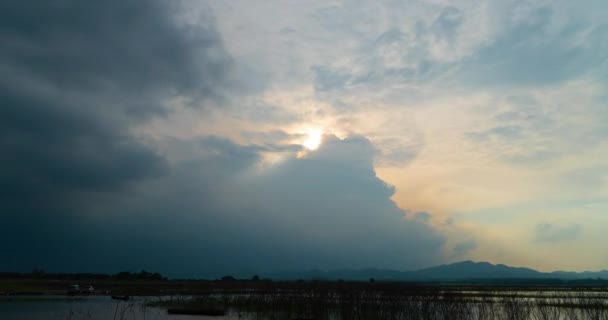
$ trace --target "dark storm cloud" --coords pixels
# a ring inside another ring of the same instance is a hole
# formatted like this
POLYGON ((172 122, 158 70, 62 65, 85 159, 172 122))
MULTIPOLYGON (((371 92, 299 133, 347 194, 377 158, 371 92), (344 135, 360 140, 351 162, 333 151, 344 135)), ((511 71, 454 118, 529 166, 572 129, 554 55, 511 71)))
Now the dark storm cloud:
POLYGON ((0 83, 0 202, 0 270, 27 271, 37 266, 52 271, 80 271, 107 272, 148 269, 175 276, 217 276, 227 273, 241 274, 287 269, 369 267, 416 268, 439 262, 443 237, 422 220, 404 218, 404 213, 390 199, 395 189, 376 177, 373 166, 374 149, 366 138, 356 137, 343 140, 328 136, 321 149, 300 160, 292 156, 260 171, 264 152, 295 154, 296 147, 285 142, 282 132, 274 132, 275 141, 268 144, 239 145, 220 137, 168 141, 162 155, 133 134, 134 127, 168 112, 167 101, 177 97, 197 101, 218 96, 226 82, 226 72, 230 62, 211 23, 198 27, 176 24, 172 17, 179 12, 172 1, 110 1, 93 2, 56 1, 33 4, 20 1, 5 1, 0 4, 0 69, 4 73, 0 83))
POLYGON ((187 96, 196 99, 215 96, 229 62, 217 34, 211 25, 194 28, 176 25, 173 18, 180 8, 162 1, 109 1, 87 2, 63 0, 46 2, 10 1, 0 2, 0 69, 3 75, 0 81, 0 198, 2 205, 0 228, 4 268, 30 265, 26 258, 5 254, 14 250, 37 255, 52 254, 55 240, 57 247, 65 246, 65 239, 77 238, 81 246, 87 243, 86 237, 81 238, 80 224, 84 194, 94 192, 115 192, 143 179, 159 177, 167 172, 167 163, 164 158, 131 135, 132 126, 167 112, 165 101, 176 96, 187 96), (63 233, 66 238, 56 238, 63 233))
MULTIPOLYGON (((146 92, 153 88, 168 92, 190 90, 198 90, 209 95, 224 71, 226 59, 219 44, 219 39, 214 30, 204 26, 180 30, 170 15, 179 9, 160 1, 107 1, 90 3, 68 0, 61 0, 43 4, 11 0, 0 3, 2 15, 1 29, 3 42, 2 59, 3 67, 14 70, 16 76, 29 77, 32 82, 49 82, 62 89, 86 89, 146 92)), ((151 112, 147 107, 141 112, 151 112)))
POLYGON ((107 1, 88 3, 77 1, 57 1, 41 3, 18 1, 4 1, 0 6, 0 35, 3 46, 0 52, 0 66, 4 75, 0 81, 0 94, 3 101, 0 120, 1 145, 4 165, 1 177, 10 187, 2 189, 14 191, 13 180, 22 180, 29 186, 34 183, 36 187, 90 189, 115 187, 129 181, 160 173, 163 169, 163 159, 131 137, 129 133, 130 126, 152 115, 165 113, 164 100, 179 94, 212 96, 226 66, 227 59, 223 56, 219 38, 213 30, 202 28, 185 33, 176 26, 170 15, 177 9, 155 1, 107 1))
POLYGON ((120 252, 132 249, 133 255, 122 261, 136 269, 144 265, 155 265, 158 270, 174 275, 197 275, 214 277, 229 273, 248 276, 256 272, 260 273, 281 270, 293 270, 347 268, 361 268, 373 266, 409 269, 440 262, 440 249, 444 242, 444 237, 420 219, 404 219, 405 213, 390 200, 394 189, 376 177, 372 165, 374 151, 368 140, 359 136, 343 140, 328 136, 321 148, 305 158, 290 158, 262 170, 258 165, 260 158, 256 147, 238 145, 225 139, 215 138, 193 141, 181 141, 193 152, 191 156, 175 164, 171 173, 159 180, 147 184, 135 194, 114 196, 111 207, 130 210, 116 234, 126 243, 140 243, 142 248, 114 248, 120 252), (155 231, 136 236, 131 232, 142 228, 155 231), (147 255, 138 252, 154 247, 154 253, 147 255))
POLYGON ((30 235, 32 239, 15 247, 30 250, 28 254, 15 254, 21 266, 42 266, 50 270, 89 270, 116 271, 123 269, 153 268, 171 276, 198 276, 215 277, 227 274, 250 276, 254 273, 288 270, 379 267, 410 269, 441 262, 440 250, 445 238, 423 220, 413 216, 409 218, 391 200, 394 189, 376 177, 372 164, 374 150, 368 140, 360 136, 342 140, 328 136, 321 148, 305 158, 291 158, 261 170, 258 164, 261 159, 258 147, 238 145, 226 139, 212 137, 203 139, 174 141, 192 152, 173 164, 169 173, 157 179, 147 181, 128 193, 108 193, 88 195, 79 209, 86 214, 86 219, 55 229, 38 231, 30 235))

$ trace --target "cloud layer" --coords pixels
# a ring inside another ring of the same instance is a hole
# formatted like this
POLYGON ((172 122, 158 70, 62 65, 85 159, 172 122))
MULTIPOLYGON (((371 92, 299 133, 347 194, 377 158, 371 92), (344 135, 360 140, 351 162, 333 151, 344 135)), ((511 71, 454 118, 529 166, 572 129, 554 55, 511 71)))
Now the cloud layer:
POLYGON ((362 267, 412 268, 467 258, 543 269, 601 269, 608 263, 604 248, 608 186, 607 69, 608 10, 602 1, 400 1, 230 1, 106 1, 92 4, 66 0, 34 5, 11 0, 0 3, 0 71, 0 161, 0 255, 0 269, 28 270, 35 267, 98 271, 148 268, 176 275, 214 275, 283 269, 362 267), (324 141, 316 152, 303 147, 311 136, 322 136, 324 141), (562 260, 565 253, 577 259, 562 260))
POLYGON ((141 134, 140 127, 171 116, 177 110, 194 110, 226 101, 221 92, 227 90, 232 64, 210 15, 201 15, 193 25, 180 6, 159 1, 105 1, 89 5, 69 0, 34 6, 13 0, 0 4, 0 37, 6 45, 0 54, 0 66, 5 76, 0 82, 0 96, 4 102, 0 114, 0 152, 3 165, 0 170, 2 212, 0 216, 1 270, 23 270, 40 267, 56 271, 114 271, 146 268, 177 276, 218 276, 226 273, 245 274, 285 269, 371 267, 413 268, 439 262, 444 237, 424 222, 405 219, 405 213, 390 199, 395 190, 376 177, 373 165, 375 150, 367 138, 356 136, 342 140, 328 134, 323 147, 300 158, 295 155, 303 149, 283 140, 295 137, 278 131, 261 138, 280 135, 274 143, 242 145, 220 137, 198 137, 186 139, 158 138, 141 134), (281 153, 281 162, 265 166, 265 153, 281 153))
POLYGON ((162 175, 168 170, 166 160, 157 152, 132 134, 132 126, 167 113, 166 101, 182 95, 212 97, 221 83, 229 60, 222 48, 221 41, 212 26, 202 26, 194 30, 185 30, 172 19, 178 8, 154 1, 144 3, 137 1, 106 1, 94 4, 84 4, 77 1, 63 1, 41 4, 34 4, 18 1, 7 1, 0 4, 0 36, 4 45, 0 57, 0 67, 4 76, 0 82, 0 97, 3 103, 0 113, 0 157, 3 164, 0 170, 0 200, 3 204, 1 229, 4 256, 11 257, 9 264, 31 266, 31 261, 45 262, 45 257, 36 257, 45 252, 52 256, 54 247, 69 246, 69 242, 56 237, 61 234, 81 234, 89 231, 80 230, 81 206, 88 193, 117 192, 132 184, 162 175), (23 247, 8 245, 15 242, 16 238, 23 247))

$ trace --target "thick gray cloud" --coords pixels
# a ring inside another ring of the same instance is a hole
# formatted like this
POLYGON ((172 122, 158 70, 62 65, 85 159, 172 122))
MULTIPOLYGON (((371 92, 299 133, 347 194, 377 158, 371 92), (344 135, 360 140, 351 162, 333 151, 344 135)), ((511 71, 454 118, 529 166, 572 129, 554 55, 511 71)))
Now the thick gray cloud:
POLYGON ((0 252, 7 267, 30 266, 33 261, 58 253, 52 249, 69 246, 68 238, 85 246, 86 238, 80 238, 81 205, 87 193, 116 192, 144 179, 158 177, 167 172, 167 162, 161 155, 135 138, 131 133, 133 126, 167 112, 166 101, 177 96, 186 96, 195 99, 215 97, 230 61, 212 24, 195 28, 177 25, 173 18, 180 8, 161 1, 107 1, 86 3, 66 0, 41 3, 8 0, 0 3, 0 66, 3 76, 0 80, 0 197, 3 206, 0 215, 0 252), (16 257, 16 251, 28 256, 16 257), (54 236, 67 234, 65 239, 54 236))
POLYGON ((290 158, 260 171, 260 147, 242 146, 225 139, 211 138, 173 142, 192 152, 172 164, 170 173, 142 184, 127 193, 109 193, 89 195, 79 208, 86 218, 72 225, 55 230, 38 230, 16 248, 29 250, 14 253, 13 264, 24 268, 36 263, 49 269, 105 270, 152 268, 173 276, 202 276, 215 277, 227 274, 249 276, 253 273, 289 270, 378 267, 405 269, 417 268, 442 261, 440 251, 445 238, 423 220, 413 216, 409 220, 390 198, 395 190, 376 177, 372 165, 374 151, 368 140, 362 137, 355 137, 344 140, 328 137, 320 149, 304 158, 290 158))
MULTIPOLYGON (((440 249, 444 242, 443 236, 420 219, 404 219, 405 213, 390 200, 394 190, 376 177, 372 165, 374 151, 369 141, 362 137, 355 137, 344 140, 326 136, 326 141, 320 149, 304 158, 291 158, 260 170, 260 147, 242 146, 221 138, 209 138, 191 141, 181 141, 193 154, 172 166, 171 174, 143 186, 129 196, 115 195, 104 210, 125 212, 118 227, 111 218, 106 228, 114 228, 117 237, 127 243, 127 248, 117 248, 110 256, 132 249, 133 256, 124 255, 123 264, 137 268, 140 264, 151 265, 168 274, 214 276, 230 273, 243 275, 281 270, 303 270, 313 268, 360 268, 373 266, 408 269, 441 262, 440 249), (147 248, 155 248, 152 254, 138 253, 147 248), (138 243, 141 247, 130 247, 129 243, 138 243), (187 264, 182 263, 187 256, 187 264)), ((88 209, 94 212, 101 210, 97 207, 88 209)))
POLYGON ((106 1, 86 4, 76 1, 58 1, 35 5, 16 1, 0 3, 0 36, 2 40, 0 94, 3 103, 0 113, 0 198, 3 207, 0 216, 0 270, 28 270, 37 266, 53 271, 94 271, 111 272, 146 268, 177 276, 217 276, 227 273, 241 274, 288 269, 364 267, 414 268, 438 262, 444 238, 423 221, 404 219, 404 213, 389 199, 395 190, 376 177, 373 167, 374 148, 366 138, 356 137, 343 140, 328 136, 322 148, 304 158, 295 158, 296 146, 284 142, 290 137, 275 131, 273 143, 260 145, 239 145, 219 137, 168 141, 162 154, 131 133, 135 127, 169 112, 168 101, 175 98, 198 101, 217 97, 225 84, 230 61, 211 22, 197 28, 174 22, 179 8, 161 1, 106 1), (280 163, 260 169, 264 151, 292 154, 280 163))
MULTIPOLYGON (((386 2, 306 3, 293 10, 293 4, 226 3, 212 2, 228 49, 224 49, 209 10, 199 1, 188 2, 194 10, 182 11, 182 0, 81 2, 62 0, 39 4, 10 0, 0 3, 0 202, 0 269, 26 270, 35 267, 71 271, 114 271, 147 268, 174 275, 216 275, 290 269, 356 267, 413 268, 439 262, 443 236, 431 227, 442 213, 504 210, 503 186, 517 191, 524 180, 533 192, 509 194, 508 206, 530 203, 532 198, 551 204, 557 196, 562 207, 603 201, 604 167, 597 162, 605 153, 606 94, 603 88, 607 67, 605 3, 490 1, 481 6, 472 2, 386 2), (363 134, 374 142, 376 151, 364 137, 354 137, 343 141, 328 136, 322 148, 298 160, 304 135, 297 132, 309 127, 329 132, 363 134), (543 170, 517 171, 501 187, 492 182, 492 170, 474 182, 459 173, 464 166, 483 170, 506 164, 516 171, 523 165, 543 170), (391 200, 394 190, 376 177, 372 163, 394 176, 400 190, 395 199, 407 206, 410 198, 417 209, 434 208, 434 220, 426 213, 403 213, 391 200), (185 105, 209 107, 207 99, 223 108, 209 113, 180 108, 185 105), (187 138, 182 137, 214 133, 235 138, 187 138)), ((454 231, 459 226, 448 216, 453 257, 490 252, 486 243, 454 231)), ((578 235, 576 227, 548 224, 537 227, 537 241, 554 241, 578 235)), ((469 234, 484 225, 471 214, 469 234)))
POLYGON ((159 2, 121 1, 108 1, 92 4, 84 4, 77 1, 61 1, 43 4, 7 0, 0 5, 1 18, 0 35, 3 45, 0 55, 0 68, 5 76, 0 81, 0 93, 3 103, 0 116, 1 147, 4 166, 1 176, 4 184, 10 184, 5 190, 17 190, 15 184, 23 184, 34 193, 38 191, 47 195, 49 189, 88 189, 111 188, 142 177, 158 175, 163 169, 163 159, 131 137, 128 128, 152 115, 166 113, 163 102, 173 96, 183 94, 209 96, 214 94, 214 87, 221 82, 227 59, 217 53, 222 53, 219 39, 213 30, 200 29, 186 34, 176 26, 166 12, 173 9, 159 2))

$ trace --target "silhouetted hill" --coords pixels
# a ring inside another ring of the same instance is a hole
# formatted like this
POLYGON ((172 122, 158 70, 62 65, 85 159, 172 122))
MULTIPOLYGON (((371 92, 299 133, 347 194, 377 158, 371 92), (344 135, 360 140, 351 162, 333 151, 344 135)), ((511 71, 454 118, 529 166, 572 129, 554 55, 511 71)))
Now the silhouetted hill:
POLYGON ((400 271, 384 269, 344 269, 327 271, 315 270, 294 272, 286 271, 266 275, 266 277, 274 279, 288 279, 293 280, 297 279, 356 280, 367 280, 371 279, 380 280, 425 281, 450 281, 496 279, 562 279, 566 280, 583 279, 608 279, 608 270, 593 272, 575 272, 559 271, 547 273, 524 267, 513 267, 502 264, 493 264, 486 262, 463 261, 454 263, 436 266, 415 271, 400 271))
POLYGON ((608 279, 608 270, 602 270, 600 271, 590 271, 578 272, 562 271, 558 271, 549 273, 552 277, 563 279, 598 279, 596 278, 604 279, 608 279))
POLYGON ((476 279, 524 278, 542 278, 546 276, 542 273, 533 269, 525 268, 512 267, 501 264, 496 265, 486 262, 463 261, 424 269, 413 272, 415 279, 428 280, 476 279))

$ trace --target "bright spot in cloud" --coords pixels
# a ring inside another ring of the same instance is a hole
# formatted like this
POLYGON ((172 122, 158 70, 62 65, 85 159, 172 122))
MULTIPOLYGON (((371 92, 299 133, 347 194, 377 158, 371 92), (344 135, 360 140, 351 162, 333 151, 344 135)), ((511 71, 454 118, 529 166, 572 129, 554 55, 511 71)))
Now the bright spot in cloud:
POLYGON ((320 145, 322 141, 322 130, 318 129, 312 129, 307 132, 308 136, 302 145, 306 148, 310 150, 316 150, 320 145))

